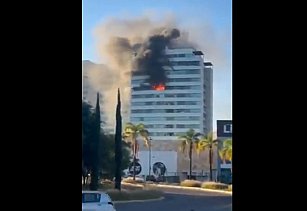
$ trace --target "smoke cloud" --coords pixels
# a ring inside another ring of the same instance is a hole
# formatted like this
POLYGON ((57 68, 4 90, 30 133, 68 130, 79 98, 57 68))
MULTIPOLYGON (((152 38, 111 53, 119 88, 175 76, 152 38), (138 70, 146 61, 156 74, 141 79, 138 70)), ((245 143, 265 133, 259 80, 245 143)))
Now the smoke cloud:
POLYGON ((219 55, 221 51, 210 47, 215 45, 214 38, 210 38, 210 40, 206 40, 207 32, 211 33, 211 28, 207 31, 198 32, 194 27, 180 27, 173 16, 167 16, 157 21, 155 21, 147 16, 134 19, 119 19, 111 18, 98 25, 93 31, 96 42, 97 52, 99 59, 99 63, 103 63, 104 65, 97 66, 88 71, 88 77, 93 87, 103 95, 103 110, 106 115, 106 121, 108 126, 114 128, 115 118, 116 97, 117 89, 120 88, 122 100, 122 111, 123 121, 126 122, 129 115, 130 81, 132 74, 145 74, 150 76, 149 81, 152 85, 159 83, 165 83, 166 80, 165 71, 162 66, 169 66, 168 61, 163 52, 165 46, 172 47, 190 47, 199 48, 204 51, 206 56, 206 50, 211 54, 210 50, 214 49, 214 55, 218 57, 210 60, 215 64, 215 59, 224 58, 219 55), (201 49, 203 46, 209 47, 210 49, 201 49), (192 37, 193 42, 188 40, 192 37))
POLYGON ((164 84, 166 81, 165 68, 164 70, 163 66, 168 65, 167 58, 165 58, 164 51, 165 47, 170 45, 172 39, 176 39, 180 36, 180 32, 177 28, 172 29, 164 28, 160 33, 150 36, 145 42, 140 45, 140 49, 136 50, 136 57, 133 61, 134 69, 137 71, 149 76, 149 84, 156 85, 162 83, 164 84))

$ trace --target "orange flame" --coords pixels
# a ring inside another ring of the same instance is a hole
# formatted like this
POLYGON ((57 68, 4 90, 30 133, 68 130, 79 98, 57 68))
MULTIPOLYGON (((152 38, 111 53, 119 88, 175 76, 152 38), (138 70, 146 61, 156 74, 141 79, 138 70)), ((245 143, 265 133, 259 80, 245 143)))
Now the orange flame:
POLYGON ((165 89, 165 85, 163 84, 157 84, 159 85, 154 85, 152 86, 154 90, 159 91, 164 91, 165 89))

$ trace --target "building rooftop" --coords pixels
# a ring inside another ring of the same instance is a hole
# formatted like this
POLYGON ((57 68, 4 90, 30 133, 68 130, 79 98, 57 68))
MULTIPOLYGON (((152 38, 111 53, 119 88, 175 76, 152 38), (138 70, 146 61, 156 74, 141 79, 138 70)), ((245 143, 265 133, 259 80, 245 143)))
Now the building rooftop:
POLYGON ((202 51, 193 51, 194 55, 204 55, 202 51))
POLYGON ((210 62, 204 62, 204 66, 212 66, 214 65, 210 62))

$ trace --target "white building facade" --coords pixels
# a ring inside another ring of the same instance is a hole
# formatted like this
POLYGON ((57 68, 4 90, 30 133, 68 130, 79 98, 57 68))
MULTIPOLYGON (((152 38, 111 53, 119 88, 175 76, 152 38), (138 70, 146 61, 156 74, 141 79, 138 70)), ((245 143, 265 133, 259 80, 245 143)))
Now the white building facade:
POLYGON ((178 136, 185 134, 187 130, 191 128, 198 132, 205 134, 212 132, 213 106, 212 100, 213 96, 213 65, 209 62, 204 62, 204 57, 203 53, 192 48, 177 48, 175 49, 166 49, 165 53, 169 60, 172 67, 165 67, 167 77, 167 81, 165 85, 165 90, 161 91, 153 90, 149 85, 147 89, 142 87, 146 82, 147 76, 132 76, 131 84, 130 121, 135 124, 143 123, 150 132, 150 137, 155 141, 173 141, 178 140, 178 136))

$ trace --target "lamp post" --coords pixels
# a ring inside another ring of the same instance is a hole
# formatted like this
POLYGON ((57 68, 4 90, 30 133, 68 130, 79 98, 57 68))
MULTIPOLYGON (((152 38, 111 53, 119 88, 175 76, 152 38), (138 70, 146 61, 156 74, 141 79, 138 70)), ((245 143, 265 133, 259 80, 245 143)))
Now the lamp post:
POLYGON ((152 139, 150 136, 149 141, 149 178, 151 174, 151 145, 152 139))

